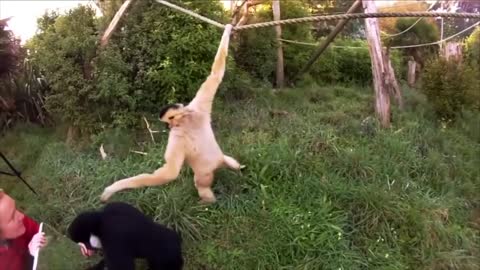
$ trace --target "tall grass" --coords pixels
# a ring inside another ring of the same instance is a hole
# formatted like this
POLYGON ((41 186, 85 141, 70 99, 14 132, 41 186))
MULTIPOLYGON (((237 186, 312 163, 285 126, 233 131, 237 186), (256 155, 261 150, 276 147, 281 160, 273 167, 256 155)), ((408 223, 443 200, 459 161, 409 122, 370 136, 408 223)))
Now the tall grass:
MULTIPOLYGON (((159 222, 180 230, 185 240, 185 252, 188 269, 480 269, 479 236, 470 216, 479 206, 480 153, 478 129, 473 126, 480 119, 474 115, 453 127, 445 128, 434 120, 434 113, 422 96, 414 92, 406 92, 406 112, 394 112, 392 129, 380 130, 373 114, 372 93, 368 89, 335 87, 312 88, 294 89, 273 94, 265 90, 241 101, 217 102, 213 122, 220 144, 225 152, 237 158, 248 167, 241 173, 221 169, 217 174, 214 190, 218 197, 216 205, 204 206, 199 204, 190 169, 184 169, 177 180, 165 186, 132 190, 115 195, 113 199, 132 203, 159 222)), ((64 145, 61 136, 53 131, 24 127, 16 130, 1 140, 2 147, 18 166, 26 169, 26 177, 42 195, 36 198, 22 184, 3 177, 0 182, 17 200, 21 209, 38 220, 46 222, 61 234, 75 215, 86 208, 100 207, 99 196, 106 185, 126 176, 154 170, 162 164, 167 133, 156 133, 155 145, 145 133, 111 132, 94 137, 95 144, 75 151, 64 145), (102 161, 97 148, 101 142, 106 144, 110 158, 102 161), (129 153, 129 149, 145 151, 147 156, 129 153)), ((55 263, 69 269, 78 269, 82 261, 74 244, 58 237, 45 252, 43 263, 55 263)))

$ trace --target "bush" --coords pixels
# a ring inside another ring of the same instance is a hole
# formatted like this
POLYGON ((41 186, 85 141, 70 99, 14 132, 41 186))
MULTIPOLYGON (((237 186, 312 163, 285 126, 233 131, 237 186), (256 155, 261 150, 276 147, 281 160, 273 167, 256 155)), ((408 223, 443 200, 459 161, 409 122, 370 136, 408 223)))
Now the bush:
POLYGON ((465 50, 466 60, 473 66, 477 68, 480 68, 480 27, 477 26, 474 32, 469 36, 465 42, 465 50))
POLYGON ((447 60, 443 58, 439 58, 428 61, 426 65, 425 70, 421 76, 422 90, 426 95, 428 99, 432 104, 437 116, 444 120, 452 120, 460 113, 463 108, 480 109, 480 99, 478 82, 478 73, 473 69, 467 65, 463 64, 457 60, 447 60))
POLYGON ((67 14, 59 16, 55 13, 50 14, 46 13, 38 22, 40 32, 29 41, 27 47, 30 51, 30 58, 34 64, 45 77, 51 89, 46 94, 45 106, 50 113, 60 116, 63 120, 76 126, 91 127, 94 123, 96 105, 89 100, 89 95, 94 92, 94 87, 88 75, 90 68, 89 63, 93 56, 97 42, 96 31, 95 12, 92 8, 81 6, 71 10, 67 14))
MULTIPOLYGON (((181 102, 185 103, 191 100, 200 86, 210 72, 214 57, 217 51, 222 33, 219 29, 190 16, 160 5, 154 1, 140 1, 135 4, 129 12, 121 29, 114 34, 108 48, 100 55, 97 65, 97 84, 98 90, 95 99, 107 108, 103 113, 105 122, 117 127, 126 127, 141 123, 141 114, 156 114, 161 104, 181 102)), ((240 92, 246 88, 245 83, 249 79, 236 67, 231 54, 227 62, 227 70, 223 81, 218 91, 218 98, 225 92, 233 91, 240 92)), ((180 5, 201 14, 218 21, 225 21, 223 10, 217 2, 181 1, 180 5)))
MULTIPOLYGON (((276 51, 277 47, 275 35, 275 29, 271 27, 243 31, 239 33, 239 42, 235 57, 236 63, 242 68, 258 79, 272 83, 275 81, 275 75, 277 59, 276 51)), ((287 81, 301 69, 308 59, 310 55, 310 51, 301 46, 293 45, 283 45, 285 77, 287 81)), ((295 24, 282 26, 282 37, 285 39, 313 42, 313 38, 308 24, 295 24)), ((311 15, 306 5, 296 1, 281 1, 282 19, 302 17, 311 15)), ((272 8, 270 4, 265 4, 256 12, 255 17, 250 19, 249 24, 260 22, 273 21, 272 8)))
MULTIPOLYGON (((368 44, 366 40, 343 38, 345 39, 336 39, 322 55, 312 67, 310 73, 318 82, 322 82, 330 84, 335 83, 341 83, 363 85, 369 85, 372 81, 371 60, 368 47, 368 44)), ((393 49, 390 54, 391 61, 398 79, 403 76, 400 53, 393 49)))
MULTIPOLYGON (((222 31, 208 24, 159 4, 152 0, 135 2, 112 37, 107 47, 101 51, 97 51, 98 37, 95 33, 99 32, 102 19, 95 18, 93 9, 82 6, 71 10, 66 15, 46 14, 38 22, 40 32, 29 42, 28 47, 32 53, 30 57, 43 73, 51 88, 51 92, 47 93, 46 105, 50 112, 62 117, 64 121, 91 133, 104 128, 121 127, 131 127, 141 123, 141 114, 155 114, 163 103, 186 102, 192 98, 210 71, 213 59, 218 48, 222 31)), ((203 2, 182 0, 180 5, 218 21, 225 21, 223 9, 218 2, 203 2)), ((229 76, 220 90, 235 86, 235 78, 229 76)), ((228 69, 235 69, 234 63, 229 59, 228 69)))

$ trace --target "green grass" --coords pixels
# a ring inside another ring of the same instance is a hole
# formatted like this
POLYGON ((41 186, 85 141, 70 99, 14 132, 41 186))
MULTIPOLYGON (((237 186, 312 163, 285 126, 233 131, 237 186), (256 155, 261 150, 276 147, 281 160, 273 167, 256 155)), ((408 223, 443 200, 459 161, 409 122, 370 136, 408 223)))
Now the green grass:
MULTIPOLYGON (((226 153, 235 157, 248 167, 241 174, 226 170, 217 171, 214 189, 219 201, 210 207, 199 204, 190 169, 184 169, 177 180, 165 186, 126 191, 115 195, 112 199, 130 202, 158 221, 181 230, 185 243, 186 269, 463 269, 480 269, 479 233, 472 222, 471 213, 480 208, 480 146, 479 117, 473 114, 446 129, 434 121, 432 111, 422 96, 414 92, 407 92, 406 112, 394 111, 392 128, 381 130, 373 117, 373 94, 370 89, 336 87, 312 88, 287 90, 274 95, 263 89, 240 101, 217 102, 213 122, 220 144, 226 153), (283 110, 289 114, 279 115, 270 112, 283 110)), ((30 127, 20 127, 1 139, 2 149, 18 167, 25 170, 25 176, 42 195, 37 198, 22 184, 11 178, 1 177, 0 184, 17 199, 20 208, 37 220, 47 222, 53 239, 40 261, 51 269, 79 269, 85 262, 74 244, 59 236, 78 212, 93 207, 100 207, 99 196, 105 186, 123 177, 154 170, 162 165, 167 133, 157 133, 155 145, 144 132, 109 131, 92 138, 95 144, 72 150, 63 143, 62 133, 30 127), (97 148, 102 142, 112 158, 102 161, 97 148), (129 149, 148 152, 147 156, 129 153, 129 149)), ((161 129, 159 123, 153 121, 156 130, 161 129)))

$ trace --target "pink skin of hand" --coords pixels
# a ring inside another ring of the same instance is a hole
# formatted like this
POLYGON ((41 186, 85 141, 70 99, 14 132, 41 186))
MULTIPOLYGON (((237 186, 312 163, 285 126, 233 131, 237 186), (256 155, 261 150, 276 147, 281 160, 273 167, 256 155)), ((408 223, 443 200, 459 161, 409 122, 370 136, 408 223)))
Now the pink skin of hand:
POLYGON ((93 250, 88 249, 83 243, 78 243, 79 247, 80 245, 81 252, 84 257, 89 257, 93 255, 94 255, 95 251, 93 250))

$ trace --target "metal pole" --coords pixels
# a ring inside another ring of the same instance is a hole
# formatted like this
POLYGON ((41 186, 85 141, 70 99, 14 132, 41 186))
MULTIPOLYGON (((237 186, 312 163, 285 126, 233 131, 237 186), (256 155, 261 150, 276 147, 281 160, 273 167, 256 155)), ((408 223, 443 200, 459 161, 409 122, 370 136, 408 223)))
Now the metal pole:
MULTIPOLYGON (((35 191, 26 181, 21 175, 22 174, 13 167, 13 166, 3 154, 4 153, 0 152, 0 156, 6 163, 10 168, 14 174, 14 176, 16 176, 23 181, 26 186, 27 184, 27 186, 34 194, 38 195, 35 191)), ((6 173, 3 174, 11 175, 12 174, 6 173)))

